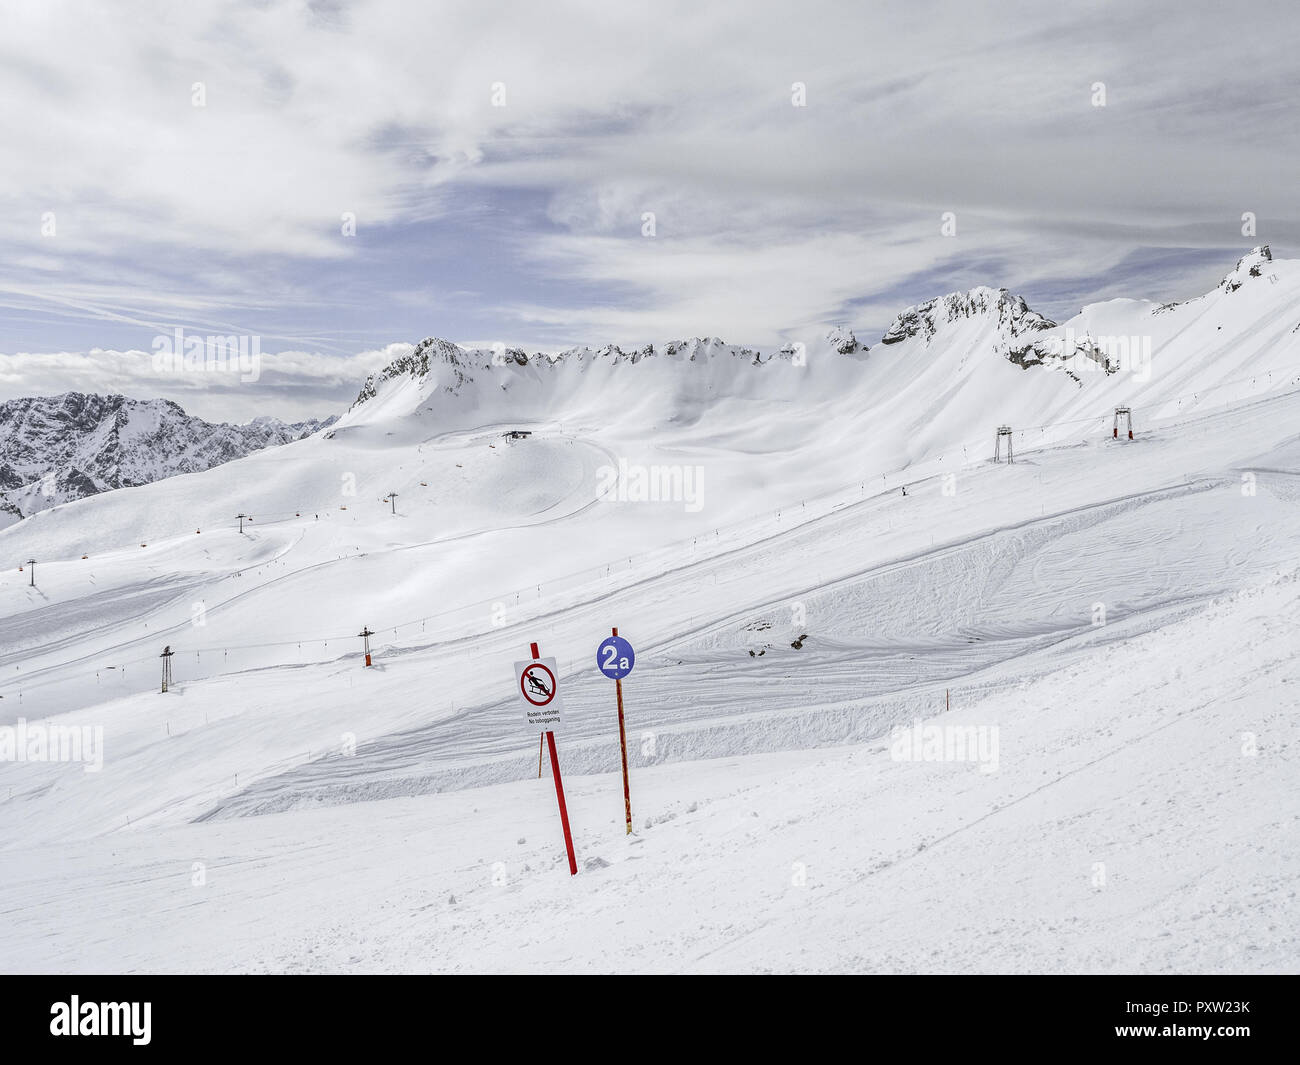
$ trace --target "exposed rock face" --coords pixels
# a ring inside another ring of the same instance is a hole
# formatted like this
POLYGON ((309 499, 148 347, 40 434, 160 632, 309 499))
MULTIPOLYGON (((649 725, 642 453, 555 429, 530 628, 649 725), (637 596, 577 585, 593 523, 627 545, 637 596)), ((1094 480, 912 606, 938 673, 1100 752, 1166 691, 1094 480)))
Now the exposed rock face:
POLYGON ((1250 253, 1240 259, 1233 270, 1220 282, 1220 287, 1227 293, 1236 292, 1249 278, 1261 276, 1267 264, 1273 262, 1269 245, 1256 246, 1250 253))
MULTIPOLYGON (((836 327, 827 335, 827 339, 834 350, 840 354, 847 355, 858 351, 860 346, 852 330, 842 330, 836 327)), ((866 351, 865 346, 861 348, 866 351)))
POLYGON ((1008 290, 979 287, 964 293, 953 293, 909 308, 900 313, 882 337, 882 344, 894 344, 912 337, 920 337, 927 341, 948 324, 981 315, 994 315, 1000 328, 1010 340, 1026 333, 1053 328, 1056 324, 1030 309, 1022 297, 1011 295, 1008 290))
POLYGON ((290 424, 265 416, 243 425, 215 424, 187 415, 180 406, 169 400, 138 401, 118 395, 107 396, 70 392, 59 396, 20 398, 0 404, 0 510, 15 520, 50 507, 116 488, 146 484, 173 475, 205 470, 256 451, 302 438, 333 422, 334 418, 290 424))

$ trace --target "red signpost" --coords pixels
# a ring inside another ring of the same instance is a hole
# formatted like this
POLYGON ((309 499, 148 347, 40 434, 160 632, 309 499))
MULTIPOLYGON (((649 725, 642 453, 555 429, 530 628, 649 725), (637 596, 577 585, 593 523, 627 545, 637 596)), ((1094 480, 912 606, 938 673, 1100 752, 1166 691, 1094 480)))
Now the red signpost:
MULTIPOLYGON (((553 730, 547 729, 544 734, 549 751, 559 809, 571 875, 577 875, 577 866, 565 799, 553 730)), ((533 667, 529 666, 520 680, 521 693, 526 703, 543 706, 553 701, 558 685, 554 685, 551 693, 545 704, 536 702, 530 698, 524 683, 525 677, 533 667)), ((530 652, 534 663, 541 663, 538 643, 531 643, 530 652)), ((554 676, 547 667, 539 665, 539 672, 550 675, 554 683, 554 676)))
POLYGON ((553 731, 547 731, 546 735, 553 771, 557 797, 562 823, 571 875, 576 875, 577 867, 564 793, 558 763, 558 759, 553 731))

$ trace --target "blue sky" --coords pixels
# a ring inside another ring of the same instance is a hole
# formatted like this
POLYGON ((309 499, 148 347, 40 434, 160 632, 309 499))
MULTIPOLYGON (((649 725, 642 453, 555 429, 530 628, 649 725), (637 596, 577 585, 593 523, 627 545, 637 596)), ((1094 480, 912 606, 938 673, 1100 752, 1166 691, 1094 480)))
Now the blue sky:
POLYGON ((1254 243, 1289 258, 1300 234, 1294 185, 1300 143, 1297 17, 1285 5, 1123 4, 753 4, 288 2, 105 5, 31 2, 11 5, 0 47, 0 242, 0 399, 74 389, 168 396, 205 417, 304 416, 340 410, 397 345, 429 336, 550 351, 576 343, 636 345, 694 334, 768 347, 839 323, 870 342, 909 304, 979 284, 1009 287, 1054 319, 1111 296, 1184 299, 1208 289, 1254 243), (265 369, 257 383, 156 374, 149 358, 156 337, 174 330, 260 336, 265 369), (956 215, 956 236, 941 233, 944 212, 956 215), (1242 233, 1244 212, 1255 214, 1256 235, 1242 233))

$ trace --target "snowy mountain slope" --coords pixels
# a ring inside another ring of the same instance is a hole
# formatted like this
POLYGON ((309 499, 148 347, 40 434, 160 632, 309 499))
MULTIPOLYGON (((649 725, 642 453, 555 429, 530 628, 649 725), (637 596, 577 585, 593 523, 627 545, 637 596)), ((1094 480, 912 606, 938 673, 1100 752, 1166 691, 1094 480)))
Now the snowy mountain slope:
MULTIPOLYGON (((879 348, 859 360, 844 355, 733 366, 736 357, 708 358, 714 344, 618 367, 596 357, 526 367, 553 415, 599 414, 600 404, 621 412, 612 426, 533 423, 538 435, 513 445, 500 439, 501 427, 454 430, 426 407, 444 402, 435 375, 400 367, 329 433, 196 475, 59 507, 0 535, 15 563, 10 579, 26 583, 16 564, 38 556, 42 581, 0 607, 13 641, 36 620, 79 648, 79 663, 105 652, 142 661, 156 654, 157 633, 184 634, 200 610, 204 629, 186 641, 201 646, 247 645, 245 611, 256 611, 277 634, 307 637, 303 660, 334 656, 325 637, 350 634, 382 618, 402 621, 442 615, 434 630, 443 634, 492 623, 497 607, 571 601, 611 577, 679 567, 684 557, 703 558, 927 475, 962 475, 985 457, 990 423, 982 398, 1012 382, 1039 412, 1076 413, 1081 393, 1125 385, 1128 374, 1079 374, 1080 382, 1046 367, 1020 368, 979 346, 1001 337, 998 317, 960 317, 947 342, 908 352, 913 340, 885 348, 902 401, 877 388, 874 401, 837 385, 823 402, 808 402, 820 375, 880 373, 879 348), (701 472, 700 506, 601 501, 599 473, 621 460, 689 464, 701 472), (619 381, 640 372, 657 373, 680 405, 702 404, 737 371, 751 391, 743 403, 724 396, 683 425, 636 422, 636 388, 614 397, 619 381), (878 457, 913 450, 915 439, 951 443, 982 422, 984 445, 936 456, 931 448, 902 473, 878 457), (150 601, 167 594, 167 606, 140 615, 139 568, 150 575, 150 601), (237 536, 233 515, 251 514, 248 535, 237 536), (585 547, 577 557, 569 545, 577 527, 585 547), (558 387, 566 373, 576 382, 571 395, 558 387), (383 499, 397 490, 397 515, 383 499)), ((1183 403, 1184 369, 1201 378, 1225 351, 1194 342, 1193 322, 1177 326, 1182 346, 1200 358, 1160 350, 1168 365, 1142 387, 1175 412, 1214 409, 1217 391, 1183 403)), ((1104 416, 1019 431, 1018 446, 1109 435, 1109 419, 1104 416)), ((1122 459, 1110 479, 1063 505, 1113 497, 1121 480, 1147 476, 1122 459)), ((461 420, 510 416, 511 405, 475 409, 461 420)), ((1142 446, 1156 440, 1141 417, 1152 408, 1135 408, 1142 446)), ((1220 461, 1221 445, 1209 440, 1203 456, 1208 467, 1220 461)), ((1147 488, 1161 487, 1166 468, 1154 463, 1147 488)), ((974 529, 993 530, 1001 517, 986 513, 974 529)), ((855 561, 862 549, 852 543, 838 556, 855 561)), ((1247 286, 1206 300, 1248 296, 1247 286)), ((276 661, 244 651, 243 662, 276 661)), ((57 674, 60 650, 47 666, 57 674)))
POLYGON ((980 287, 965 293, 954 293, 907 309, 899 314, 883 335, 881 343, 885 345, 895 344, 916 337, 928 342, 942 329, 960 319, 991 316, 997 320, 1000 332, 1011 340, 1033 332, 1053 328, 1055 323, 1032 311, 1022 297, 1010 295, 1006 290, 996 290, 986 287, 980 287))
POLYGON ((13 516, 24 517, 56 505, 113 489, 146 484, 175 474, 202 471, 259 450, 299 439, 331 424, 334 419, 288 424, 264 415, 244 425, 214 424, 187 415, 179 405, 167 400, 137 401, 119 395, 107 396, 70 392, 59 396, 16 399, 0 404, 0 504, 13 516))
POLYGON ((413 416, 453 429, 517 421, 605 426, 610 423, 687 436, 693 427, 712 439, 774 452, 798 444, 816 426, 819 437, 838 432, 888 465, 988 441, 988 423, 1052 430, 1049 441, 1073 436, 1075 424, 1109 422, 1115 405, 1132 405, 1137 418, 1155 419, 1260 394, 1300 377, 1300 264, 1274 260, 1266 245, 1243 257, 1215 291, 1183 304, 1166 307, 1128 299, 1093 305, 1057 326, 1004 290, 984 288, 949 295, 900 313, 875 349, 834 332, 767 355, 715 339, 681 341, 635 351, 575 349, 554 356, 467 349, 433 337, 368 381, 341 425, 361 425, 413 416), (913 444, 917 429, 934 431, 921 450, 875 438, 896 435, 913 444), (755 422, 756 432, 737 436, 755 422))
MULTIPOLYGON (((578 349, 556 358, 511 353, 497 366, 490 351, 469 351, 432 339, 367 382, 353 407, 326 437, 298 450, 218 470, 180 494, 195 528, 229 523, 233 509, 279 516, 346 506, 348 489, 378 499, 395 489, 406 502, 447 473, 437 462, 462 447, 485 447, 507 429, 532 426, 561 439, 591 443, 633 463, 703 465, 708 481, 704 518, 664 530, 672 539, 838 490, 853 480, 912 471, 916 477, 991 454, 994 427, 1009 423, 1021 448, 1109 434, 1114 407, 1130 404, 1137 428, 1261 396, 1300 382, 1300 263, 1267 259, 1260 249, 1232 272, 1246 281, 1168 309, 1128 299, 1088 307, 1068 323, 1051 328, 1015 299, 986 288, 955 302, 964 309, 897 343, 841 353, 838 334, 768 358, 712 340, 665 345, 652 353, 578 349), (1107 372, 1092 352, 1097 340, 1138 340, 1127 366, 1107 372), (1016 360, 1026 336, 1042 351, 1044 361, 1016 360)), ((105 535, 93 534, 77 509, 0 537, 0 545, 20 554, 39 541, 46 557, 78 557, 108 543, 119 544, 184 534, 188 525, 151 503, 157 497, 137 491, 104 516, 105 535)))
MULTIPOLYGON (((1070 649, 1126 640, 1197 608, 1208 599, 1290 563, 1299 529, 1293 424, 1294 396, 1151 440, 1046 451, 1007 468, 986 464, 962 474, 955 496, 944 496, 940 477, 899 494, 866 497, 802 525, 679 559, 654 558, 538 596, 480 601, 476 585, 453 583, 444 567, 426 584, 407 550, 341 559, 293 574, 288 564, 310 541, 298 538, 287 553, 268 537, 226 533, 219 550, 239 550, 247 565, 227 606, 206 591, 204 624, 192 625, 193 590, 145 586, 171 598, 100 633, 79 632, 80 596, 56 606, 82 563, 52 564, 49 618, 66 618, 66 645, 5 656, 0 665, 25 679, 4 689, 7 716, 17 689, 29 715, 89 703, 154 682, 162 642, 174 646, 183 703, 131 697, 107 711, 90 707, 75 719, 115 721, 117 740, 145 760, 120 755, 115 770, 153 782, 127 810, 92 800, 100 779, 56 774, 72 833, 220 810, 222 816, 516 779, 529 765, 499 675, 483 663, 506 662, 534 637, 582 677, 570 694, 566 762, 577 771, 603 771, 618 763, 608 730, 607 686, 591 671, 590 651, 614 622, 637 643, 640 701, 633 725, 659 736, 652 763, 867 738, 943 700, 943 690, 992 691, 1059 662, 1070 649), (1215 467, 1227 440, 1256 465, 1255 495, 1245 498, 1236 466, 1215 467), (378 669, 356 673, 361 624, 378 629, 378 669), (241 761, 237 794, 230 795, 218 767, 228 758, 241 761), (171 723, 170 749, 154 745, 161 707, 171 723), (338 738, 350 732, 361 743, 355 754, 337 757, 338 738), (746 722, 760 710, 768 720, 755 731, 746 722), (298 666, 323 657, 332 664, 311 670, 298 666), (211 774, 194 760, 213 757, 211 774)), ((472 572, 511 557, 475 537, 472 572)), ((1 585, 19 594, 24 574, 13 573, 1 585)), ((537 530, 520 529, 516 538, 523 551, 537 530)), ((573 544, 565 557, 575 567, 583 545, 573 544)), ((132 611, 143 588, 130 584, 132 611)))
MULTIPOLYGON (((1189 936, 1164 944, 1140 912, 1171 896, 1181 930, 1207 917, 1189 877, 1254 895, 1253 912, 1276 916, 1287 865, 1269 839, 1294 813, 1244 814, 1272 803, 1277 765, 1255 774, 1232 761, 1195 773, 1229 729, 1256 732, 1288 752, 1298 723, 1285 660, 1293 651, 1290 597, 1300 525, 1300 391, 1289 316, 1296 315, 1296 263, 1246 264, 1242 283, 1168 309, 1126 300, 1091 307, 1061 327, 1034 322, 991 288, 900 341, 863 350, 835 337, 767 359, 710 341, 636 358, 612 351, 506 364, 438 342, 374 379, 333 430, 206 471, 62 505, 0 534, 12 564, 0 573, 0 725, 25 718, 104 728, 103 771, 58 764, 0 765, 0 852, 33 870, 22 891, 65 898, 70 867, 84 892, 101 883, 112 847, 132 845, 131 868, 179 869, 177 886, 127 873, 129 903, 165 910, 178 925, 200 913, 186 870, 206 852, 250 857, 224 905, 262 907, 281 852, 301 893, 320 875, 321 835, 371 825, 359 871, 322 895, 334 913, 365 910, 422 816, 449 840, 428 850, 430 895, 393 891, 394 912, 432 912, 454 891, 464 909, 436 909, 486 952, 542 958, 525 928, 535 900, 560 888, 553 810, 535 803, 537 745, 517 724, 508 671, 533 639, 559 660, 570 720, 560 751, 582 819, 580 847, 625 872, 602 871, 639 898, 662 889, 661 873, 621 848, 611 686, 591 668, 595 645, 617 624, 639 651, 627 698, 637 818, 656 868, 671 854, 697 856, 677 900, 716 895, 694 941, 643 931, 642 956, 674 969, 787 965, 792 921, 771 895, 724 883, 724 861, 759 877, 779 853, 782 886, 807 847, 817 868, 843 861, 816 945, 843 967, 926 968, 925 954, 900 932, 884 954, 861 957, 828 941, 838 912, 858 936, 871 935, 878 872, 899 866, 883 893, 897 921, 916 921, 935 901, 908 874, 961 882, 979 853, 1026 867, 1001 890, 962 896, 992 928, 1027 913, 1038 931, 1025 949, 999 952, 963 924, 943 960, 954 967, 1122 968, 1140 957, 1175 968, 1278 968, 1278 950, 1197 956, 1189 936), (971 791, 957 766, 909 766, 911 784, 884 784, 874 761, 893 730, 937 713, 950 692, 958 719, 1007 727, 1006 773, 971 791), (701 503, 602 498, 602 472, 622 462, 702 469, 701 503), (1123 850, 1129 893, 1081 924, 1047 886, 1088 878, 1095 849, 1123 850), (1153 340, 1150 372, 1101 368, 1094 341, 1148 329, 1153 340), (1189 844, 1188 809, 1221 851, 1234 824, 1252 826, 1229 874, 1189 844), (1103 783, 1155 808, 1158 828, 1133 843, 1122 801, 1086 804, 1103 783), (991 463, 992 430, 1016 410, 1016 464, 991 463), (481 840, 521 821, 531 846, 501 854, 481 840), (520 906, 484 891, 498 861, 510 864, 520 906), (1112 407, 1134 405, 1136 440, 1111 438, 1112 407), (175 689, 156 693, 162 645, 174 649, 175 689), (359 666, 361 626, 376 630, 375 668, 359 666), (1206 813, 1209 788, 1232 797, 1229 814, 1206 813), (950 845, 979 808, 984 828, 950 845), (1073 926, 1080 937, 1061 954, 1054 936, 1073 926), (1236 625, 1212 654, 1205 633, 1236 625), (464 861, 450 848, 469 838, 478 846, 464 861), (37 556, 36 587, 17 565, 37 556), (1051 357, 1015 360, 1028 342, 1051 357), (820 801, 793 797, 788 775, 820 801), (1096 846, 1069 844, 1079 824, 1096 846), (1023 840, 1044 838, 1041 864, 1023 840)), ((391 944, 387 931, 351 941, 296 906, 280 937, 231 938, 224 917, 205 915, 220 968, 297 965, 356 966, 391 944)), ((134 956, 144 968, 179 967, 169 934, 134 956)), ((581 966, 611 966, 598 944, 579 937, 581 966)), ((1282 922, 1271 944, 1295 942, 1295 924, 1282 922)), ((1243 912, 1222 924, 1234 936, 1249 922, 1243 912)))
POLYGON ((1300 934, 1294 914, 1300 810, 1292 782, 1300 719, 1299 596, 1295 570, 1272 583, 1224 597, 1202 613, 1140 638, 1094 649, 1005 695, 965 702, 923 724, 999 728, 998 772, 985 774, 973 763, 893 760, 888 739, 869 744, 636 768, 631 785, 639 835, 622 835, 620 777, 565 775, 581 872, 569 878, 549 779, 233 821, 123 831, 70 844, 43 837, 4 854, 15 875, 0 880, 0 907, 22 918, 0 927, 3 967, 11 971, 312 972, 753 972, 868 971, 1163 973, 1293 972, 1300 934), (118 935, 102 935, 103 909, 84 906, 87 896, 111 906, 118 935))

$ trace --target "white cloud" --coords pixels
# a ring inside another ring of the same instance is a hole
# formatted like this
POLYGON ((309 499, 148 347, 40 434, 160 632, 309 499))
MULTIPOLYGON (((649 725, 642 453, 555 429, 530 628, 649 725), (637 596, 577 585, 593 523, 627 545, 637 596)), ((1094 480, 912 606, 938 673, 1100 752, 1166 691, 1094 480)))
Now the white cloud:
MULTIPOLYGON (((933 279, 977 266, 1028 295, 1092 276, 1139 249, 1171 245, 1239 251, 1241 212, 1257 212, 1260 241, 1300 237, 1291 186, 1300 138, 1290 112, 1300 80, 1292 42, 1298 19, 1286 5, 1256 4, 1241 18, 1169 4, 1153 7, 942 4, 922 14, 910 3, 603 4, 431 5, 384 0, 336 4, 221 2, 213 5, 30 3, 11 8, 0 44, 0 134, 7 152, 0 174, 0 322, 27 347, 63 347, 66 323, 135 329, 131 344, 178 323, 258 334, 337 357, 411 332, 490 333, 516 344, 651 338, 705 332, 756 342, 851 312, 879 325, 903 304, 954 288, 933 279), (536 197, 543 209, 512 217, 511 195, 536 197), (959 238, 940 237, 938 214, 957 212, 959 238), (656 240, 639 238, 642 212, 656 212, 656 240), (375 266, 411 261, 398 284, 375 266), (356 214, 358 239, 340 233, 343 212, 356 214), (806 83, 807 107, 790 106, 794 81, 806 83), (1106 83, 1107 107, 1092 107, 1092 85, 1106 83), (429 247, 448 276, 427 278, 429 247), (401 325, 377 333, 375 319, 387 312, 401 325), (504 244, 476 239, 480 219, 504 244), (57 235, 41 236, 42 218, 53 211, 57 235), (194 82, 203 83, 207 106, 192 107, 194 82), (504 85, 506 107, 492 107, 493 84, 504 85), (913 276, 934 290, 899 293, 913 276)), ((1149 284, 1157 292, 1204 275, 1170 263, 1149 284)))
POLYGON ((405 344, 395 344, 343 358, 303 350, 262 354, 257 382, 241 381, 239 372, 161 372, 155 367, 153 351, 96 349, 86 352, 22 353, 0 356, 0 401, 31 395, 50 395, 73 391, 119 394, 140 398, 159 397, 174 400, 192 414, 211 420, 243 422, 258 414, 269 414, 291 421, 342 413, 356 396, 365 377, 411 349, 405 344))

